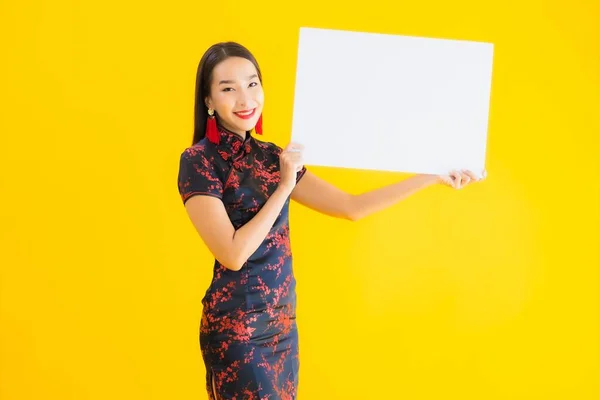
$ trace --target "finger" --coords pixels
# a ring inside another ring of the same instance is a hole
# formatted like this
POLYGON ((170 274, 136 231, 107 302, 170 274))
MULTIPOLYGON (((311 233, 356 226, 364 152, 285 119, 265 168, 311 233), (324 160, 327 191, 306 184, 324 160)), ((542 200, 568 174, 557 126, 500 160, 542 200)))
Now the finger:
POLYGON ((475 181, 479 181, 481 179, 475 175, 472 171, 468 170, 463 170, 464 174, 468 176, 471 180, 475 181))
POLYGON ((303 158, 303 157, 302 153, 298 152, 292 152, 286 156, 289 158, 287 159, 294 163, 297 163, 302 162, 303 158))
POLYGON ((301 170, 302 169, 304 165, 302 157, 295 157, 295 153, 294 156, 289 157, 287 160, 287 165, 291 168, 297 171, 301 170))
POLYGON ((462 170, 458 170, 458 175, 460 179, 460 188, 462 188, 466 186, 469 183, 470 179, 462 170))
POLYGON ((440 177, 443 183, 444 184, 448 186, 453 188, 454 186, 454 180, 452 176, 452 171, 449 172, 449 173, 445 175, 441 175, 440 177))
POLYGON ((295 165, 297 172, 301 170, 303 167, 303 158, 301 154, 299 153, 295 153, 292 158, 292 163, 295 165))
POLYGON ((451 176, 453 180, 453 187, 456 189, 460 189, 461 182, 461 178, 459 173, 455 170, 454 169, 451 173, 451 176))
POLYGON ((282 154, 284 153, 287 153, 291 151, 294 147, 294 144, 293 143, 289 143, 284 149, 283 147, 282 154))
POLYGON ((472 180, 470 176, 465 172, 467 171, 463 170, 461 176, 462 181, 464 186, 468 185, 471 181, 472 180))
POLYGON ((287 147, 286 145, 285 151, 292 152, 301 152, 304 148, 305 147, 301 144, 293 142, 290 142, 287 147))

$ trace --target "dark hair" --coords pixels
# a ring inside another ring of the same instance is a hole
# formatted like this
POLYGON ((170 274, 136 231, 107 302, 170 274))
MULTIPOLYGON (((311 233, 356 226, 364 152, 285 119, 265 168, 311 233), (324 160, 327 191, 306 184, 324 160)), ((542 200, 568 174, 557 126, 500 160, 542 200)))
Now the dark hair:
POLYGON ((262 85, 262 75, 258 64, 255 58, 249 50, 239 43, 229 41, 214 44, 205 52, 201 59, 197 70, 195 96, 194 121, 194 132, 192 145, 196 143, 205 136, 208 113, 208 109, 205 103, 205 99, 210 92, 212 77, 212 72, 216 65, 230 57, 240 57, 245 58, 253 63, 257 71, 258 77, 262 85))

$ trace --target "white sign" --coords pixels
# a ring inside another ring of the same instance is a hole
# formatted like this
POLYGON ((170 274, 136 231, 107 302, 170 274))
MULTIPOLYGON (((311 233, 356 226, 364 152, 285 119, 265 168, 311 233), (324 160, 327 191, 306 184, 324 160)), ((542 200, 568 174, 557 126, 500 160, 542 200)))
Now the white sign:
POLYGON ((292 132, 292 141, 303 144, 306 165, 417 173, 445 174, 454 169, 469 169, 480 175, 485 168, 485 161, 493 56, 493 44, 489 43, 310 28, 300 28, 292 132))

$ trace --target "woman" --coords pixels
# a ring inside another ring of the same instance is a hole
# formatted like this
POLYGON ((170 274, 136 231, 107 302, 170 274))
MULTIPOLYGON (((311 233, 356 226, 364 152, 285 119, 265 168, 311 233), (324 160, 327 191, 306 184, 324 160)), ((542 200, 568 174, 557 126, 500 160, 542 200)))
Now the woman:
POLYGON ((469 170, 447 176, 417 175, 392 185, 359 195, 352 195, 340 190, 307 171, 302 162, 302 146, 291 144, 283 149, 272 143, 254 138, 251 133, 261 134, 264 97, 261 71, 253 55, 242 45, 230 42, 216 44, 209 48, 200 61, 196 79, 195 131, 192 145, 181 153, 178 181, 179 193, 192 223, 215 258, 212 281, 202 300, 203 308, 200 330, 200 345, 206 368, 206 387, 210 399, 296 399, 298 383, 298 335, 295 317, 296 295, 289 236, 288 207, 291 199, 324 214, 354 221, 396 203, 412 193, 436 183, 443 183, 458 189, 478 179, 469 170))

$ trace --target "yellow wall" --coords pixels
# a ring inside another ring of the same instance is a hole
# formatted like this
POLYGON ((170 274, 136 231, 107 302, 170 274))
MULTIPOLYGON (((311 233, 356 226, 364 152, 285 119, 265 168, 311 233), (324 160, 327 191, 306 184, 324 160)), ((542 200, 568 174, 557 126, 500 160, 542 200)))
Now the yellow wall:
MULTIPOLYGON (((191 139, 193 90, 197 64, 204 50, 216 40, 238 40, 255 52, 263 69, 266 91, 265 138, 285 145, 290 135, 298 28, 304 26, 486 41, 495 43, 487 181, 460 191, 439 186, 426 189, 398 205, 354 224, 321 216, 294 203, 291 223, 297 280, 301 359, 299 399, 528 399, 586 400, 600 398, 600 275, 600 152, 600 7, 598 1, 373 1, 353 3, 301 0, 283 17, 281 2, 214 1, 208 2, 24 2, 5 0, 0 4, 2 37, 0 145, 1 399, 205 399, 204 374, 197 337, 202 297, 210 278, 212 260, 185 214, 176 189, 177 157, 191 139)), ((357 193, 402 179, 404 175, 312 167, 312 171, 343 188, 357 193)))

